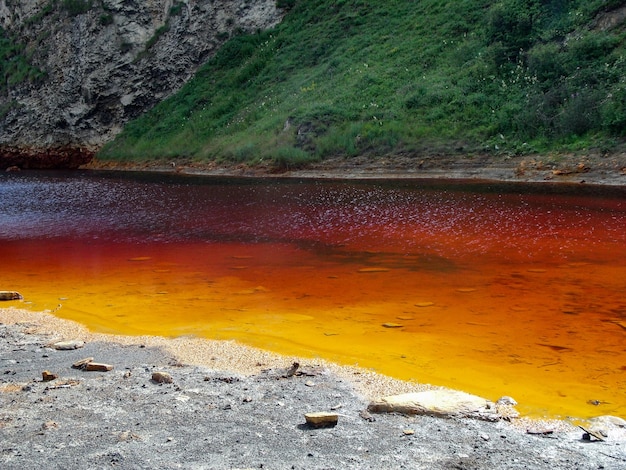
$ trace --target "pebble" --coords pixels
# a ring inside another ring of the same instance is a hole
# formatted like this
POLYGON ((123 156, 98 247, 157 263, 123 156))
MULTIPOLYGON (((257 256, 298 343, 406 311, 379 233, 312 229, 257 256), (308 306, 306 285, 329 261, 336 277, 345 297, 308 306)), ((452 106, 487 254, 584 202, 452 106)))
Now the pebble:
POLYGON ((381 325, 384 327, 387 328, 402 328, 404 325, 396 323, 391 322, 387 322, 381 325))
POLYGON ((513 398, 509 396, 503 396, 497 400, 496 404, 499 405, 503 405, 514 406, 518 405, 518 402, 513 398))
POLYGON ((404 431, 403 429, 403 434, 408 436, 409 435, 414 435, 415 433, 415 431, 411 429, 405 429, 404 431))
POLYGON ((374 422, 376 419, 366 410, 361 410, 359 413, 360 417, 365 420, 369 422, 374 422))
POLYGON ((73 364, 72 363, 72 368, 77 369, 83 369, 86 365, 94 360, 94 358, 92 357, 88 357, 78 361, 73 364))
POLYGON ((58 350, 73 350, 83 348, 85 343, 79 340, 72 340, 68 341, 62 341, 56 342, 51 345, 52 348, 58 350))
POLYGON ((173 379, 171 375, 165 372, 153 372, 152 375, 152 379, 154 382, 161 383, 166 383, 170 384, 173 383, 173 379))
POLYGON ((42 424, 42 430, 55 429, 56 429, 59 427, 58 423, 57 423, 53 421, 48 421, 42 424))
POLYGON ((107 364, 94 362, 90 362, 85 364, 83 368, 84 371, 90 371, 107 372, 113 370, 114 366, 107 364))
POLYGON ((322 412, 313 412, 311 413, 306 413, 305 416, 306 423, 312 426, 317 428, 324 427, 332 427, 338 424, 338 414, 334 413, 322 412))
POLYGON ((42 372, 42 380, 45 381, 50 381, 54 380, 58 378, 58 375, 57 375, 46 370, 42 372))
POLYGON ((19 292, 13 291, 0 291, 0 301, 20 300, 24 298, 23 297, 19 292))

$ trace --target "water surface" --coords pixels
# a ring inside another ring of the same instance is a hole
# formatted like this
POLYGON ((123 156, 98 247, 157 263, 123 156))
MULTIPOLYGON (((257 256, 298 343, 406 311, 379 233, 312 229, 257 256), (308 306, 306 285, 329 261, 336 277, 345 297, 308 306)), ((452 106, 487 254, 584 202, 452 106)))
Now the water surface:
POLYGON ((76 320, 95 330, 127 334, 188 335, 237 340, 271 350, 361 365, 399 378, 453 387, 495 399, 505 394, 514 396, 526 414, 561 416, 626 415, 626 249, 626 191, 618 188, 424 181, 362 182, 233 179, 145 174, 71 172, 26 172, 0 175, 0 290, 18 290, 26 296, 24 305, 35 310, 52 309, 59 316, 76 320))

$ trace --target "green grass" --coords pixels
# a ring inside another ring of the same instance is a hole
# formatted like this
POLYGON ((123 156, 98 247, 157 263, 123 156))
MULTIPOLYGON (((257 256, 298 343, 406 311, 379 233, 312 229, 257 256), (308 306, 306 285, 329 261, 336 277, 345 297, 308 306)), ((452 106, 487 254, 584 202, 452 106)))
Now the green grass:
POLYGON ((0 27, 0 93, 5 92, 8 88, 26 81, 34 82, 44 77, 45 73, 29 64, 29 59, 22 46, 9 37, 4 30, 0 27))
POLYGON ((392 154, 563 151, 583 148, 621 145, 626 137, 626 100, 625 25, 604 32, 592 27, 597 16, 626 3, 622 1, 507 0, 496 2, 473 0, 450 1, 350 0, 321 1, 299 0, 282 3, 290 7, 284 21, 273 30, 232 37, 180 92, 129 124, 119 136, 101 151, 98 158, 123 160, 172 159, 247 161, 273 160, 281 167, 298 166, 331 156, 380 155, 392 154))

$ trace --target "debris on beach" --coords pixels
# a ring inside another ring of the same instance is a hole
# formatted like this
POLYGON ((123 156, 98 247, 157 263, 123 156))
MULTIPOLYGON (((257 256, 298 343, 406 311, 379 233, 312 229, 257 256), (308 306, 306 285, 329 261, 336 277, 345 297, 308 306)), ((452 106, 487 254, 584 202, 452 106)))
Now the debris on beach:
POLYGON ((72 364, 72 368, 82 370, 87 372, 92 371, 107 372, 113 370, 114 366, 109 364, 94 362, 94 357, 86 357, 72 364))
POLYGON ((297 362, 293 362, 293 363, 289 369, 287 370, 283 376, 285 378, 291 377, 295 375, 300 366, 301 365, 297 362))
POLYGON ((443 389, 431 390, 384 397, 369 404, 367 411, 381 413, 398 413, 410 415, 427 415, 445 417, 468 417, 491 421, 496 421, 503 418, 499 413, 496 404, 481 397, 458 391, 443 389))
POLYGON ((0 291, 0 301, 22 300, 23 296, 18 292, 14 291, 0 291))
POLYGON ((326 427, 333 427, 337 425, 338 421, 338 414, 334 413, 322 412, 313 412, 305 414, 305 419, 307 424, 313 427, 319 428, 326 427))
POLYGON ((156 382, 157 383, 165 383, 169 384, 173 383, 173 379, 171 375, 165 372, 161 372, 157 371, 152 373, 152 381, 156 382))
POLYGON ((89 362, 81 369, 88 372, 92 371, 101 372, 108 372, 112 370, 113 370, 114 366, 109 364, 93 362, 89 362))
POLYGON ((584 431, 583 436, 582 434, 582 439, 588 441, 604 441, 608 437, 608 433, 604 430, 588 429, 584 427, 579 425, 578 427, 584 431))
POLYGON ((85 344, 82 340, 70 340, 68 341, 62 341, 54 342, 48 346, 56 350, 73 350, 83 348, 85 344))
POLYGON ((359 416, 366 421, 371 422, 375 422, 376 420, 366 409, 359 411, 359 416))
POLYGON ((86 365, 94 360, 94 358, 92 357, 88 357, 77 361, 73 364, 72 363, 72 368, 77 369, 84 369, 86 365))
POLYGON ((58 378, 58 375, 50 372, 51 371, 44 370, 42 373, 42 381, 44 381, 45 382, 54 380, 58 378))

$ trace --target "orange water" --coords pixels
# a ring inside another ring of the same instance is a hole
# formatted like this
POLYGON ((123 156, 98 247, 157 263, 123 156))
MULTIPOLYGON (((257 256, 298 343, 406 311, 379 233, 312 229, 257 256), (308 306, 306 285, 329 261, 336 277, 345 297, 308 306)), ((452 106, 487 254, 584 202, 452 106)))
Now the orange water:
MULTIPOLYGON (((15 214, 6 213, 0 234, 0 289, 21 290, 28 308, 54 310, 57 316, 76 320, 97 331, 128 334, 191 335, 235 340, 283 353, 325 358, 346 364, 357 364, 395 377, 453 387, 494 399, 506 394, 515 397, 522 412, 535 416, 592 416, 602 414, 626 415, 626 300, 625 205, 621 193, 605 195, 547 193, 526 187, 511 192, 503 187, 444 187, 362 184, 351 185, 310 183, 213 186, 126 181, 120 205, 142 193, 141 205, 126 209, 107 203, 104 208, 74 210, 56 217, 39 215, 43 225, 21 221, 15 214), (166 221, 144 218, 152 211, 167 212, 169 203, 174 209, 166 221), (109 220, 117 209, 120 219, 137 221, 120 228, 109 220)), ((55 192, 59 182, 44 178, 31 184, 55 195, 54 209, 68 203, 81 208, 85 198, 55 192)), ((87 178, 90 189, 107 194, 120 190, 119 183, 87 178)))

